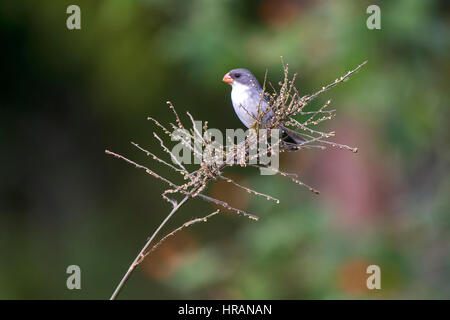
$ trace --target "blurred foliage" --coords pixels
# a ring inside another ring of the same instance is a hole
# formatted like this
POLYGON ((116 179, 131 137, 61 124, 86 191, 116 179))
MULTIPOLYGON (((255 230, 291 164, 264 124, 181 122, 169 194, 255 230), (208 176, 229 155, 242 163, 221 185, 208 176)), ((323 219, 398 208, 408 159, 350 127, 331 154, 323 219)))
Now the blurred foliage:
MULTIPOLYGON (((249 169, 232 171, 242 182, 281 199, 279 206, 231 189, 229 185, 213 184, 210 191, 263 217, 258 223, 225 212, 205 224, 197 224, 163 244, 130 279, 120 298, 191 298, 258 299, 347 298, 450 298, 450 172, 449 139, 450 25, 448 1, 413 0, 377 1, 214 0, 64 1, 1 1, 0 6, 0 33, 3 82, 1 92, 0 142, 3 154, 0 175, 0 249, 4 255, 0 262, 0 299, 99 299, 108 298, 141 245, 170 209, 159 196, 164 187, 142 172, 103 154, 105 147, 120 152, 170 177, 170 173, 129 146, 130 140, 157 151, 147 114, 163 121, 173 121, 164 101, 171 100, 180 112, 188 110, 196 117, 220 129, 242 127, 231 108, 230 88, 221 82, 222 75, 234 67, 247 67, 261 80, 267 68, 272 84, 282 78, 280 55, 299 76, 298 87, 305 94, 316 90, 367 59, 369 63, 347 82, 327 93, 317 104, 331 98, 339 116, 326 127, 337 131, 337 141, 360 147, 356 156, 341 150, 299 152, 282 157, 282 168, 298 172, 305 181, 323 192, 318 197, 279 177, 261 176, 249 169), (367 265, 378 264, 382 271, 382 290, 369 291, 365 286, 367 265), (67 5, 79 4, 82 14, 82 30, 70 31, 65 27, 67 5), (75 263, 82 269, 82 290, 66 290, 66 268, 75 263), (382 30, 366 29, 366 7, 374 3, 380 5, 382 30)), ((192 201, 170 222, 171 229, 192 218, 203 216, 216 208, 199 201, 192 201)))

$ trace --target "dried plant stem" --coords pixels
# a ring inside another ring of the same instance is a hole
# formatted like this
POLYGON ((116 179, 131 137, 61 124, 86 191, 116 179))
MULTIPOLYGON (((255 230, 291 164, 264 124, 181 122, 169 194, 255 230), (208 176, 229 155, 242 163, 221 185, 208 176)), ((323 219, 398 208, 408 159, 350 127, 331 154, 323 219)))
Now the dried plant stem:
POLYGON ((218 214, 220 211, 219 209, 206 216, 199 218, 195 218, 187 222, 186 222, 181 226, 177 228, 165 236, 148 251, 145 253, 145 257, 146 256, 157 249, 161 244, 169 238, 174 236, 175 234, 188 227, 194 224, 201 222, 207 222, 209 218, 213 217, 213 216, 218 214))
POLYGON ((116 288, 110 299, 110 300, 114 300, 116 298, 127 281, 136 267, 142 262, 144 257, 146 256, 146 252, 149 248, 152 242, 156 236, 159 232, 175 213, 190 197, 190 195, 186 195, 181 201, 174 206, 172 210, 162 222, 148 240, 130 266, 128 270, 116 288))

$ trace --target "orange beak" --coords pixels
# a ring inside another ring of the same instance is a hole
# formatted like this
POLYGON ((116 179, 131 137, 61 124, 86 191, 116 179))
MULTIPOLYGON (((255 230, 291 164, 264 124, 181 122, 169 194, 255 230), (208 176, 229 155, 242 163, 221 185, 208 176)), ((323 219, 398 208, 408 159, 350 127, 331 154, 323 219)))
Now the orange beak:
POLYGON ((223 82, 230 84, 234 82, 234 81, 230 75, 229 74, 228 72, 227 74, 225 74, 223 78, 223 82))

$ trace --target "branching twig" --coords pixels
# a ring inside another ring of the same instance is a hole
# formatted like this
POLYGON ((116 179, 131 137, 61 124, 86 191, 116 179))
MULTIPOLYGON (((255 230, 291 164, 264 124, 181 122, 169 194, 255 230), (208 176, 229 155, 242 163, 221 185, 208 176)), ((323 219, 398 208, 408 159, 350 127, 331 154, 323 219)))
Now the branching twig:
POLYGON ((210 214, 201 218, 196 218, 184 223, 183 225, 177 228, 165 236, 149 250, 144 254, 144 258, 145 257, 149 254, 154 251, 165 241, 169 238, 173 236, 178 232, 190 226, 199 222, 207 222, 208 219, 217 214, 221 211, 220 210, 216 210, 210 214))
POLYGON ((146 251, 150 246, 153 240, 162 228, 178 209, 189 199, 189 195, 186 195, 178 204, 174 206, 172 210, 162 222, 148 240, 130 266, 128 270, 122 279, 109 300, 114 300, 120 292, 123 287, 136 267, 141 263, 146 255, 146 251))

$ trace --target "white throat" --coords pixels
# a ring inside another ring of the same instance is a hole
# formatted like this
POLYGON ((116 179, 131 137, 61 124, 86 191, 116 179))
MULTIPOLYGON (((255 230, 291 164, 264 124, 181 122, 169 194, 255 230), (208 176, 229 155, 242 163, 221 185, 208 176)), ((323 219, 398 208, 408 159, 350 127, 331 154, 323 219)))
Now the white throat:
POLYGON ((238 82, 234 81, 232 84, 232 89, 231 94, 233 101, 238 102, 242 102, 242 101, 247 99, 249 87, 238 82))

